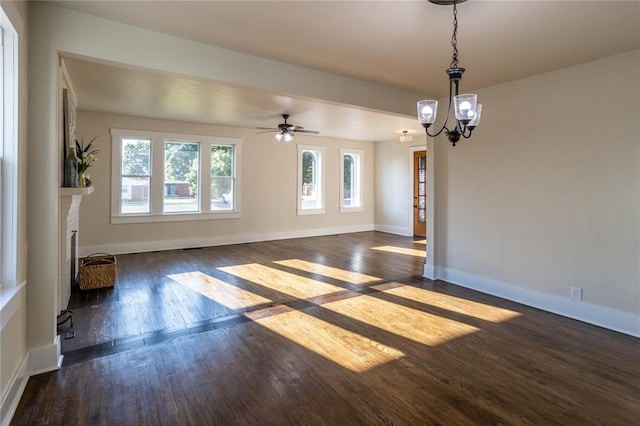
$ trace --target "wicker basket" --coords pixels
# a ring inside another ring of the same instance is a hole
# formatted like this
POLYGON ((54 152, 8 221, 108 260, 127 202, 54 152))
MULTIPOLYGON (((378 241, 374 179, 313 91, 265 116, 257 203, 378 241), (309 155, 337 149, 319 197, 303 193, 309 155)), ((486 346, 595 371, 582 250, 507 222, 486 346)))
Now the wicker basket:
POLYGON ((114 255, 103 253, 96 253, 88 256, 82 259, 79 269, 79 287, 83 290, 87 290, 114 286, 116 278, 116 259, 114 255))

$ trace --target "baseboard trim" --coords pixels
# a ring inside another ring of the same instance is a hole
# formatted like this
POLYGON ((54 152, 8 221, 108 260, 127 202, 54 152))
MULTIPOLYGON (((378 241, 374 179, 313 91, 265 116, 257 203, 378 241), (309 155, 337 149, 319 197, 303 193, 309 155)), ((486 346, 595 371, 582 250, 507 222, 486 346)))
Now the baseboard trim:
POLYGON ((399 235, 404 236, 413 236, 412 230, 408 228, 404 227, 391 226, 387 225, 376 224, 374 228, 377 232, 378 231, 399 235))
POLYGON ((458 285, 553 313, 640 338, 640 316, 615 310, 605 307, 583 302, 578 302, 561 297, 520 287, 507 283, 489 279, 448 268, 437 268, 437 275, 438 279, 458 285))
POLYGON ((8 391, 0 404, 0 425, 5 426, 9 425, 15 413, 22 395, 27 384, 29 377, 27 372, 28 358, 28 353, 24 358, 9 385, 8 391))
POLYGON ((325 228, 258 234, 254 234, 219 236, 193 239, 177 240, 148 241, 132 243, 124 243, 97 245, 83 246, 79 248, 79 255, 83 257, 93 253, 102 253, 121 254, 192 248, 226 245, 278 240, 311 237, 358 232, 371 231, 375 229, 373 224, 344 227, 325 228))
POLYGON ((63 355, 61 355, 60 336, 57 335, 52 344, 39 347, 31 350, 28 355, 28 374, 31 376, 57 370, 61 368, 63 359, 63 355))
POLYGON ((423 268, 423 277, 433 280, 437 279, 436 278, 436 268, 431 264, 425 264, 423 268))

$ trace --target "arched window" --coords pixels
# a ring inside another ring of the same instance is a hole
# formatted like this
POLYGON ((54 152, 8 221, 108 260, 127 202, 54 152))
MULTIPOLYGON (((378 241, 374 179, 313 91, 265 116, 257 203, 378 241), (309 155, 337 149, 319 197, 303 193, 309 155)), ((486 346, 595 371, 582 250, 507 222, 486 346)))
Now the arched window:
POLYGON ((341 165, 341 182, 340 195, 341 199, 340 208, 341 212, 358 211, 362 211, 362 199, 361 184, 362 180, 361 171, 361 167, 363 152, 359 150, 341 149, 340 151, 342 160, 341 165))
POLYGON ((298 168, 299 172, 298 183, 298 214, 320 214, 324 213, 323 174, 323 167, 322 158, 324 151, 324 147, 315 147, 298 145, 298 168))

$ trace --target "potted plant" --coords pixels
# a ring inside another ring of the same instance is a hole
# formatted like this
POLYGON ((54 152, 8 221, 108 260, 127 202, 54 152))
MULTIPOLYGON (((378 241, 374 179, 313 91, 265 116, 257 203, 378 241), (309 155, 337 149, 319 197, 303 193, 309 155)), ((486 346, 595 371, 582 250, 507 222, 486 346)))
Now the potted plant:
POLYGON ((91 182, 86 178, 85 173, 88 168, 97 160, 96 154, 100 151, 91 146, 97 137, 96 135, 85 147, 83 139, 82 141, 76 140, 76 153, 78 161, 77 163, 78 179, 78 185, 82 187, 89 186, 91 182))

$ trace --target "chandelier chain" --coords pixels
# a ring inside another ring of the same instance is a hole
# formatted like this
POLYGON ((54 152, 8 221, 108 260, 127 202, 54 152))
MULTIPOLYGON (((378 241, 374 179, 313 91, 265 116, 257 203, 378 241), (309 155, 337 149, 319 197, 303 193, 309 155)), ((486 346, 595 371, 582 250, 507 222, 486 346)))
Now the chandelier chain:
POLYGON ((454 29, 451 41, 453 48, 453 52, 452 61, 449 68, 458 68, 458 60, 457 37, 457 29, 458 25, 457 18, 457 13, 456 2, 453 5, 453 23, 454 29))

